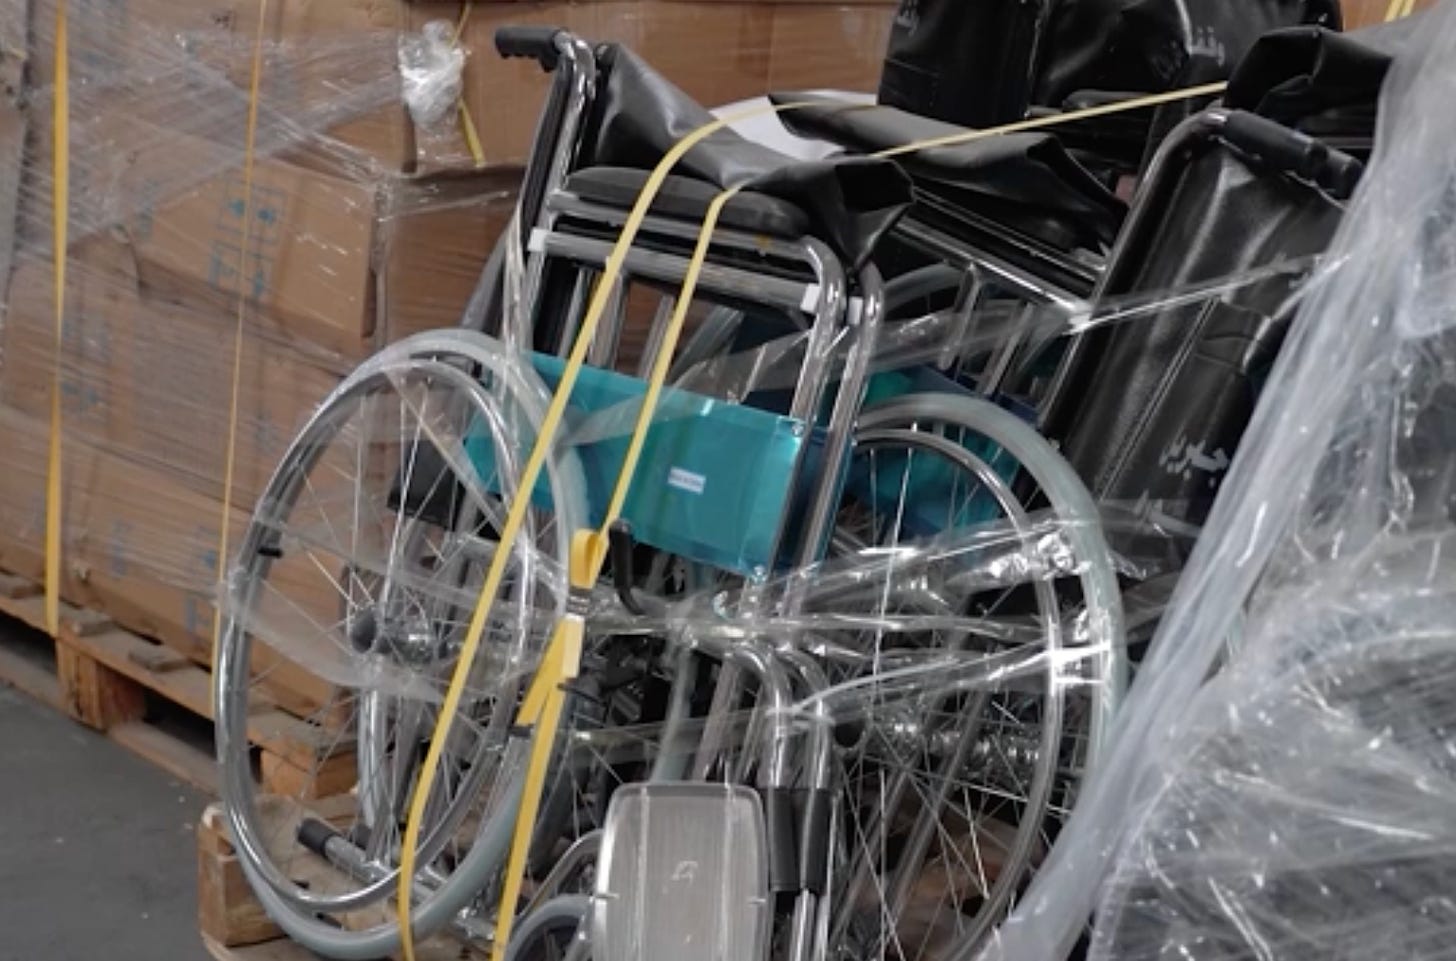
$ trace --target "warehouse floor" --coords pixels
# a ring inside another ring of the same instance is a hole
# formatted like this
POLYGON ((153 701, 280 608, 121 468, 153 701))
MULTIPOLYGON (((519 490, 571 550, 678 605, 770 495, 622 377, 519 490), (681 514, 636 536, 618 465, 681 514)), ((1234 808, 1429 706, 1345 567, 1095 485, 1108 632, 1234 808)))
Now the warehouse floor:
MULTIPOLYGON (((0 838, 0 961, 129 961, 135 959, 202 961, 206 956, 196 929, 196 821, 205 806, 204 797, 116 744, 81 727, 55 710, 0 684, 0 838)), ((0 632, 17 629, 8 622, 0 622, 0 632)))

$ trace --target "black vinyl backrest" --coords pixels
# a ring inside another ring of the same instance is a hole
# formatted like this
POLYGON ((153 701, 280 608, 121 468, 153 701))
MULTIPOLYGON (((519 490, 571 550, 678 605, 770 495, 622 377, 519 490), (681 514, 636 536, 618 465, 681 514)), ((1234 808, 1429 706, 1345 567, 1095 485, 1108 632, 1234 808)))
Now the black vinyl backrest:
POLYGON ((1398 54, 1419 44, 1429 28, 1428 11, 1399 20, 1344 34, 1312 27, 1277 30, 1260 37, 1234 72, 1224 101, 1230 108, 1248 110, 1289 125, 1336 111, 1361 114, 1370 122, 1385 77, 1398 54))
MULTIPOLYGON (((1291 320, 1289 297, 1299 275, 1285 274, 1238 287, 1219 296, 1163 308, 1091 332, 1068 394, 1076 402, 1050 431, 1061 440, 1065 454, 1099 501, 1134 507, 1198 527, 1204 521, 1254 409, 1260 385, 1276 356, 1291 320)), ((1180 173, 1157 200, 1157 214, 1109 267, 1104 300, 1181 289, 1287 261, 1305 260, 1325 250, 1342 216, 1342 206, 1311 185, 1274 171, 1213 138, 1189 149, 1180 173)))
POLYGON ((970 127, 992 126, 1021 119, 1032 106, 1060 107, 1076 92, 1091 90, 1127 93, 1165 91, 1182 86, 1225 79, 1259 36, 1277 28, 1308 24, 1340 29, 1339 0, 901 0, 893 25, 879 91, 879 102, 928 117, 970 127))

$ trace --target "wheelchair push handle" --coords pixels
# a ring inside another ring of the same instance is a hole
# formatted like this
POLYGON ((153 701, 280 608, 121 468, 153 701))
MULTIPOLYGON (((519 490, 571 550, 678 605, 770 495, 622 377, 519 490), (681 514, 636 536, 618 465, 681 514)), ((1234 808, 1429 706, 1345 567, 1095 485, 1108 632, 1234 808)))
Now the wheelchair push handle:
POLYGON ((566 32, 558 28, 534 26, 506 26, 497 30, 494 37, 496 49, 503 59, 526 58, 535 59, 547 73, 555 71, 560 58, 560 51, 557 45, 557 38, 566 32))
POLYGON ((1318 184, 1337 196, 1346 197, 1352 192, 1364 169, 1359 161, 1312 138, 1266 118, 1243 111, 1233 111, 1228 116, 1223 134, 1226 139, 1245 151, 1255 154, 1276 167, 1318 184))

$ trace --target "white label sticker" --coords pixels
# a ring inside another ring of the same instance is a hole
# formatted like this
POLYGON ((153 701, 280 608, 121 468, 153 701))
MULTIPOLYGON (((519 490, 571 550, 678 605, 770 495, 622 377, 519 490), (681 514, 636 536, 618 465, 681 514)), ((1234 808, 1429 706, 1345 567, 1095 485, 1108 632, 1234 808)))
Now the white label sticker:
POLYGON ((674 467, 669 470, 668 486, 690 493, 700 495, 704 492, 706 481, 706 476, 680 468, 674 467))

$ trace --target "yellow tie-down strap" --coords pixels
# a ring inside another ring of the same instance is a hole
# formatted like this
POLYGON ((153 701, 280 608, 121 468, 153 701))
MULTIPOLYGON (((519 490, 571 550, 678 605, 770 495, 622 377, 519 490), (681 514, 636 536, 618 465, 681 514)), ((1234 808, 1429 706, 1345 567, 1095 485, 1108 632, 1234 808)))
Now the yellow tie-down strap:
MULTIPOLYGON (((585 625, 580 613, 570 613, 556 627, 531 689, 517 721, 532 728, 533 741, 525 789, 517 818, 495 939, 495 958, 502 958, 514 918, 513 906, 522 884, 525 858, 565 698, 539 693, 560 690, 577 673, 585 625)), ((411 885, 424 812, 494 600, 531 500, 518 497, 512 504, 499 534, 499 545, 487 573, 441 708, 410 806, 401 851, 398 914, 405 961, 415 960, 411 923, 411 885)), ((628 253, 652 203, 673 166, 689 150, 712 133, 759 111, 753 110, 703 126, 675 145, 648 178, 607 261, 519 482, 521 490, 534 489, 565 414, 567 404, 628 253)), ((568 571, 573 592, 589 592, 597 581, 606 556, 607 531, 620 513, 667 372, 669 359, 687 314, 687 299, 679 299, 654 367, 602 529, 575 536, 568 571)), ((687 279, 695 279, 705 261, 711 229, 703 230, 687 279)), ((715 200, 710 218, 726 204, 727 196, 715 200)))
MULTIPOLYGON (((211 667, 215 675, 222 630, 230 541, 229 527, 236 470, 237 429, 248 298, 250 289, 249 258, 253 196, 254 166, 263 64, 263 45, 269 0, 259 0, 252 56, 241 183, 242 187, 242 218, 237 275, 239 281, 232 356, 229 409, 224 458, 223 491, 220 510, 217 557, 218 593, 214 603, 211 667)), ((216 698, 216 685, 209 685, 210 697, 216 698)))
POLYGON ((59 630, 60 576, 62 547, 63 497, 62 454, 62 406, 61 402, 69 206, 69 110, 67 0, 57 0, 55 22, 52 127, 53 165, 53 224, 54 334, 47 477, 44 571, 44 614, 47 630, 54 637, 59 630))
POLYGON ((1408 16, 1414 12, 1416 0, 1391 0, 1387 8, 1385 19, 1386 22, 1392 22, 1408 16))
MULTIPOLYGON (((585 629, 583 614, 573 610, 557 624, 518 715, 518 724, 531 727, 533 741, 494 933, 493 961, 502 961, 510 937, 536 817, 565 701, 564 685, 577 675, 585 629)), ((606 262, 517 489, 533 490, 563 419, 568 402, 629 251, 668 173, 689 150, 720 129, 755 117, 823 105, 814 102, 754 107, 720 118, 695 130, 670 149, 647 179, 606 262)), ((445 696, 409 809, 402 846, 397 900, 403 955, 406 961, 415 961, 411 921, 412 880, 424 812, 484 629, 531 498, 517 498, 510 508, 445 696)), ((721 211, 740 188, 720 192, 709 207, 658 354, 655 359, 604 523, 597 531, 579 532, 574 540, 568 570, 573 592, 581 596, 594 588, 607 555, 608 533, 624 504, 721 211)), ((879 152, 878 157, 893 157, 929 148, 953 146, 1011 133, 1032 130, 1221 93, 1227 84, 1216 83, 909 144, 879 152)))

